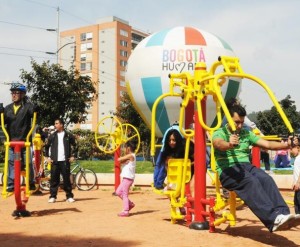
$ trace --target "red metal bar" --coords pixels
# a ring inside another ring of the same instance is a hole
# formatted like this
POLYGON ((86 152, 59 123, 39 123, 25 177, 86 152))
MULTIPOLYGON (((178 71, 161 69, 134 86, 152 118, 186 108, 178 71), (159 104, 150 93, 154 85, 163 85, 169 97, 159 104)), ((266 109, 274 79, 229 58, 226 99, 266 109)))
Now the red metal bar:
POLYGON ((114 155, 114 159, 115 171, 115 190, 117 189, 120 183, 120 162, 118 161, 118 157, 119 158, 121 154, 121 150, 120 147, 115 151, 114 155))
POLYGON ((260 148, 256 146, 253 146, 252 149, 252 164, 258 168, 260 168, 261 164, 260 166, 260 148))
POLYGON ((21 183, 20 179, 21 173, 21 149, 25 146, 25 142, 21 141, 12 141, 11 143, 10 141, 10 146, 14 148, 14 192, 16 204, 16 210, 18 211, 22 211, 26 210, 26 208, 25 204, 22 203, 21 194, 21 183))
MULTIPOLYGON (((199 122, 198 117, 198 112, 196 109, 195 114, 195 162, 194 166, 195 172, 194 177, 195 175, 195 193, 194 204, 195 216, 194 221, 201 222, 205 222, 205 218, 200 212, 205 211, 206 207, 202 202, 201 204, 201 198, 206 198, 206 145, 205 130, 199 122)), ((203 114, 203 119, 206 119, 206 98, 204 98, 201 103, 202 110, 203 114)))

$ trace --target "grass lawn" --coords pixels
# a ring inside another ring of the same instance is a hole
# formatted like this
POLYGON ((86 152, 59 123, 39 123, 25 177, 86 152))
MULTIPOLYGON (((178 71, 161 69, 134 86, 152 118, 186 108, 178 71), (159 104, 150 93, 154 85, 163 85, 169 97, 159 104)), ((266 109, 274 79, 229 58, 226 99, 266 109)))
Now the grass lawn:
MULTIPOLYGON (((80 163, 83 167, 88 168, 92 170, 96 173, 114 173, 114 161, 111 160, 107 161, 93 161, 81 160, 80 163)), ((136 172, 138 174, 142 174, 153 173, 154 168, 152 162, 148 161, 137 161, 136 172)), ((4 163, 0 163, 0 173, 4 172, 3 171, 4 163)))
MULTIPOLYGON (((114 162, 113 160, 103 161, 101 160, 97 161, 81 160, 80 163, 83 167, 88 168, 96 172, 97 173, 114 173, 114 162)), ((154 169, 153 165, 151 161, 137 161, 136 172, 138 174, 149 174, 153 173, 154 169)), ((288 174, 292 174, 293 170, 292 169, 286 170, 276 169, 278 170, 273 170, 272 168, 274 168, 273 164, 271 164, 271 170, 272 169, 275 174, 283 174, 281 175, 288 174)), ((3 171, 4 163, 0 163, 0 173, 4 172, 3 171)), ((262 167, 264 167, 263 164, 262 167)))

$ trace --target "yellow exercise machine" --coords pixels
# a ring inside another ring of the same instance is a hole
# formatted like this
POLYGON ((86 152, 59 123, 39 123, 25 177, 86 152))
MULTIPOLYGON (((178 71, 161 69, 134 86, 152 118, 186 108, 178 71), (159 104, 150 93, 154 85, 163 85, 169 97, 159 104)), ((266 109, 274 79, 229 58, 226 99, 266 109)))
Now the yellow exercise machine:
MULTIPOLYGON (((157 98, 152 107, 151 144, 151 155, 154 156, 155 150, 159 145, 155 144, 156 115, 157 107, 160 101, 167 97, 181 97, 182 101, 180 105, 179 126, 180 131, 189 144, 190 137, 195 139, 195 150, 198 150, 195 154, 195 198, 186 199, 193 202, 194 209, 188 210, 186 218, 190 228, 197 229, 209 229, 212 233, 216 226, 224 222, 229 221, 231 225, 235 225, 236 217, 236 209, 242 202, 237 200, 234 192, 230 192, 230 197, 228 200, 221 197, 220 192, 220 187, 219 176, 216 170, 215 160, 213 154, 213 148, 211 145, 211 165, 213 174, 209 174, 213 181, 216 187, 217 199, 206 199, 206 168, 205 155, 206 147, 205 132, 207 131, 212 135, 215 130, 221 127, 222 123, 223 113, 227 119, 228 123, 233 131, 237 130, 234 123, 227 108, 221 89, 224 84, 228 82, 230 78, 245 79, 250 79, 262 87, 268 94, 290 133, 294 133, 292 126, 280 106, 273 93, 265 83, 258 78, 244 72, 240 66, 238 58, 222 56, 218 58, 218 61, 214 62, 209 71, 207 71, 205 63, 198 63, 195 65, 194 76, 187 72, 178 74, 170 74, 170 86, 169 91, 157 98), (195 114, 196 118, 195 126, 195 130, 183 128, 185 113, 185 109, 190 101, 194 102, 196 106, 195 114), (216 123, 213 127, 206 123, 206 97, 211 97, 215 103, 216 115, 216 123), (220 219, 215 219, 215 213, 226 208, 229 207, 229 211, 224 211, 220 219), (194 221, 191 223, 191 218, 190 212, 194 213, 194 221), (205 217, 209 217, 209 223, 205 222, 205 217)), ((183 206, 185 199, 185 187, 183 182, 190 176, 185 173, 189 171, 188 166, 188 151, 186 151, 184 159, 173 162, 182 168, 175 169, 180 178, 172 179, 173 182, 178 181, 175 186, 176 190, 170 192, 166 192, 171 198, 171 221, 174 223, 179 217, 174 212, 174 208, 183 206)), ((168 168, 168 172, 174 169, 172 164, 168 168)))

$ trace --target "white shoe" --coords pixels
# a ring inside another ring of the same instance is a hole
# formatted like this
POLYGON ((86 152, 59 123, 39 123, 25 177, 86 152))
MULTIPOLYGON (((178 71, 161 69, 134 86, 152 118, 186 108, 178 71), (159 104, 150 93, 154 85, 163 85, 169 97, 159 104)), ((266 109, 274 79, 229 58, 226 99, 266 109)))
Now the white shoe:
POLYGON ((55 203, 56 201, 56 199, 52 197, 48 200, 48 203, 55 203))
POLYGON ((277 216, 274 222, 274 225, 272 229, 272 232, 277 231, 283 230, 287 230, 290 226, 289 225, 290 221, 294 220, 295 218, 295 216, 291 214, 285 215, 281 214, 277 216))
POLYGON ((72 198, 69 198, 65 201, 71 203, 75 202, 76 201, 72 198))

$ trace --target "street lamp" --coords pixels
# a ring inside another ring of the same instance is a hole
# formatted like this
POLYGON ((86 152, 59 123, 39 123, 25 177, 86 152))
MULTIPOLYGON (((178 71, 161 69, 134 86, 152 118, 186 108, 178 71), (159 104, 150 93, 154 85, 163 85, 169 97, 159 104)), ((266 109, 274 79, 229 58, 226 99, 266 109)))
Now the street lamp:
POLYGON ((46 54, 52 55, 56 55, 57 57, 57 64, 58 62, 58 55, 59 51, 65 47, 66 46, 71 44, 75 44, 77 42, 75 41, 71 42, 69 42, 65 44, 61 47, 55 52, 46 52, 46 54))

